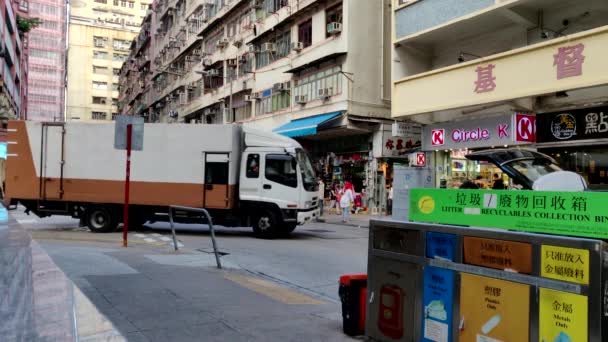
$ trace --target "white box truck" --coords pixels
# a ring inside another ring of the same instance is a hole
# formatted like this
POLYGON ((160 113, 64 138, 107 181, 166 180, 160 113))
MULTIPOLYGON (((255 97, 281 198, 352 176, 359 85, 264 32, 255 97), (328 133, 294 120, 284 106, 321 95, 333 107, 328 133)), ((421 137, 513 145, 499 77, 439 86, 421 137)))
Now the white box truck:
MULTIPOLYGON (((208 209, 215 223, 227 226, 252 226, 256 236, 269 237, 292 232, 296 227, 318 216, 318 186, 310 160, 300 144, 294 140, 277 134, 246 129, 237 125, 145 124, 143 150, 131 152, 130 226, 141 225, 148 221, 159 221, 167 219, 168 206, 177 205, 208 209)), ((9 121, 8 128, 7 174, 5 188, 5 204, 12 205, 19 203, 38 216, 67 215, 82 219, 92 232, 113 232, 122 220, 124 194, 126 154, 124 150, 116 150, 113 145, 115 127, 113 123, 46 123, 19 121, 9 121)), ((199 219, 182 214, 181 220, 199 219)))

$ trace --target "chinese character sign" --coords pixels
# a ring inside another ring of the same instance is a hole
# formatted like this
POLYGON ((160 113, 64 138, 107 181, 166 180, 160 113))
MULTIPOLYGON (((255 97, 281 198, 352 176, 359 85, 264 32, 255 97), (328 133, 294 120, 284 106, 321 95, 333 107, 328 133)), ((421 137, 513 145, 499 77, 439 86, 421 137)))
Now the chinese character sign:
POLYGON ((544 288, 540 288, 539 297, 539 342, 568 341, 588 341, 588 298, 585 296, 558 291, 544 288))
POLYGON ((583 69, 582 69, 585 58, 583 54, 585 46, 581 43, 572 46, 560 47, 554 57, 554 61, 553 65, 557 67, 557 80, 570 77, 583 75, 583 69))
POLYGON ((475 93, 482 93, 489 92, 493 91, 496 87, 496 78, 493 74, 493 69, 494 71, 495 65, 493 64, 489 64, 486 66, 478 66, 475 70, 477 74, 477 79, 475 82, 475 93))
POLYGON ((464 263, 477 265, 496 269, 513 271, 526 274, 531 274, 532 270, 532 245, 528 243, 471 237, 464 237, 464 263))
POLYGON ((589 251, 584 249, 578 249, 561 247, 555 246, 541 245, 541 276, 543 277, 583 284, 589 284, 589 251))

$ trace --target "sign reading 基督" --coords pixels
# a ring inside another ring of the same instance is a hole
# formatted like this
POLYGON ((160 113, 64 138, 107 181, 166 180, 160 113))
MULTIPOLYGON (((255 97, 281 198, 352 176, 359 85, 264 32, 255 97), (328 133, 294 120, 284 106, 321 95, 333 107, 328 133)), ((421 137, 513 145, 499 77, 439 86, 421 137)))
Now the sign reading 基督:
POLYGON ((531 232, 608 239, 608 213, 605 208, 608 201, 608 193, 596 192, 551 192, 529 191, 509 191, 505 190, 493 191, 470 190, 434 189, 412 189, 410 195, 410 213, 408 218, 412 221, 508 229, 531 232))

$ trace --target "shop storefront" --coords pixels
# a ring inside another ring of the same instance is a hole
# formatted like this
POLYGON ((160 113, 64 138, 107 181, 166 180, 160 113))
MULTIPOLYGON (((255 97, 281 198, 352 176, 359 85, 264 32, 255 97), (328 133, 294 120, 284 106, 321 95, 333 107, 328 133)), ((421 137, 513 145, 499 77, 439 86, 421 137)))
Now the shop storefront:
POLYGON ((590 188, 595 189, 608 190, 608 106, 569 110, 551 113, 537 114, 538 130, 537 147, 539 151, 547 154, 555 158, 563 169, 576 172, 585 178, 590 188))
POLYGON ((436 187, 445 188, 458 188, 467 180, 473 181, 483 188, 491 188, 496 180, 495 175, 506 185, 508 181, 507 176, 502 174, 501 170, 489 163, 466 160, 465 155, 476 150, 511 147, 515 145, 519 146, 534 143, 536 138, 535 133, 536 128, 535 116, 517 113, 511 113, 507 115, 501 115, 479 119, 428 125, 423 128, 422 137, 422 151, 432 152, 435 171, 436 187))

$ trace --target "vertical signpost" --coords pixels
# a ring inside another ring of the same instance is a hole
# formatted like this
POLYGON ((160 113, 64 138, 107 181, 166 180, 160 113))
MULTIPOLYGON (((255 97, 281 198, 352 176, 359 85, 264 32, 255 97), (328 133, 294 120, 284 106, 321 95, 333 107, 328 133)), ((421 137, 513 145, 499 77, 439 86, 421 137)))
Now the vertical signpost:
POLYGON ((134 150, 141 151, 143 148, 143 133, 144 121, 142 117, 137 117, 125 115, 120 115, 116 117, 115 132, 115 138, 114 145, 115 149, 126 150, 127 155, 126 159, 125 190, 124 194, 123 229, 123 247, 128 247, 128 242, 127 238, 128 234, 129 205, 131 162, 131 151, 134 150))

